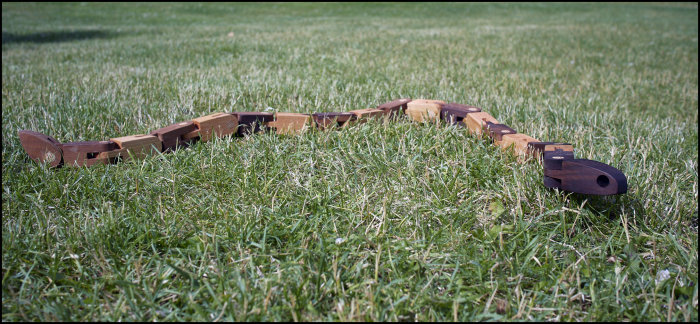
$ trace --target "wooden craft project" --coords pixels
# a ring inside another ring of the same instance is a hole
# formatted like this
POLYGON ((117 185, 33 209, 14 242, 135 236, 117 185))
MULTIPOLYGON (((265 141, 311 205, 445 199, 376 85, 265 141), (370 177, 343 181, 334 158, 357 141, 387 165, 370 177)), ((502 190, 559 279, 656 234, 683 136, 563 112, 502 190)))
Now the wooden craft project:
POLYGON ((444 101, 437 100, 419 99, 415 99, 407 103, 406 114, 410 116, 412 120, 419 122, 439 120, 440 116, 440 112, 442 107, 445 103, 444 101))
POLYGON ((587 159, 575 159, 573 145, 559 142, 543 142, 515 130, 501 123, 478 107, 456 103, 446 104, 441 100, 415 99, 402 98, 380 105, 376 109, 370 108, 344 112, 316 113, 311 115, 291 113, 237 112, 231 113, 218 113, 171 125, 154 131, 149 135, 138 135, 114 138, 109 141, 60 143, 50 136, 27 130, 18 131, 20 142, 31 159, 51 167, 70 166, 87 166, 116 163, 127 157, 140 158, 162 152, 167 152, 189 145, 198 140, 205 142, 215 137, 234 134, 249 135, 272 128, 279 134, 300 133, 314 125, 321 130, 338 129, 369 118, 386 118, 394 121, 404 114, 419 122, 437 120, 466 127, 469 132, 481 138, 484 133, 497 146, 515 154, 519 161, 528 161, 532 154, 543 167, 543 180, 546 187, 583 194, 598 195, 621 194, 627 192, 627 179, 621 171, 609 165, 587 159))
POLYGON ((118 149, 113 151, 101 153, 101 158, 114 158, 115 154, 119 156, 124 160, 131 158, 142 159, 147 156, 156 154, 162 152, 162 143, 157 136, 144 134, 136 135, 115 138, 109 139, 118 145, 118 149))
POLYGON ((275 113, 275 120, 267 123, 268 127, 275 129, 277 134, 298 134, 308 129, 311 125, 311 116, 307 114, 293 113, 275 113))
POLYGON ((216 136, 221 137, 233 134, 237 132, 238 121, 236 116, 228 113, 215 113, 213 114, 193 119, 192 122, 196 125, 196 130, 183 135, 183 139, 188 140, 199 136, 199 141, 206 142, 212 139, 216 136))

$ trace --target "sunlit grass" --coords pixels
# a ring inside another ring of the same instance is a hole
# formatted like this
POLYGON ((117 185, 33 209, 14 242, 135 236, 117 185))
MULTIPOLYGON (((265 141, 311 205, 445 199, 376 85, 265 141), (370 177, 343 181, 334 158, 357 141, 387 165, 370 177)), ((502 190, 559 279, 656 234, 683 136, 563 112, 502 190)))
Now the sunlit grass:
POLYGON ((55 4, 3 3, 2 102, 3 320, 371 320, 375 321, 418 320, 698 320, 697 257, 698 65, 697 4, 55 4), (28 129, 52 135, 60 141, 97 140, 141 133, 218 111, 254 111, 323 112, 368 108, 399 97, 431 98, 477 105, 517 130, 540 139, 573 143, 577 156, 617 166, 628 176, 629 192, 622 196, 596 197, 560 193, 543 187, 541 167, 535 163, 519 164, 512 157, 457 128, 402 120, 392 124, 373 122, 334 132, 310 132, 296 137, 262 134, 246 138, 225 138, 143 160, 95 168, 49 170, 30 161, 19 144, 17 130, 28 129))

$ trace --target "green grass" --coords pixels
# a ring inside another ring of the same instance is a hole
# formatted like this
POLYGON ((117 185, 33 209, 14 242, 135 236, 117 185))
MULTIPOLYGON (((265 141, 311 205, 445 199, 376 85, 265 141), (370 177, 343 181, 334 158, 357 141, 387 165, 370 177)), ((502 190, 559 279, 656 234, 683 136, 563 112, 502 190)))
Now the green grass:
POLYGON ((2 3, 2 321, 39 320, 373 320, 592 320, 597 321, 698 320, 698 4, 60 4, 2 3), (299 136, 264 135, 222 139, 144 160, 92 168, 51 170, 30 161, 19 144, 17 130, 28 129, 52 135, 60 141, 97 140, 140 133, 218 111, 259 111, 322 112, 368 108, 398 97, 429 98, 477 105, 517 130, 540 139, 572 142, 579 156, 611 164, 628 175, 628 194, 595 198, 545 189, 540 165, 516 163, 512 157, 454 127, 414 124, 406 120, 393 124, 370 123, 335 132, 312 132, 299 136), (669 279, 656 282, 667 270, 669 279))

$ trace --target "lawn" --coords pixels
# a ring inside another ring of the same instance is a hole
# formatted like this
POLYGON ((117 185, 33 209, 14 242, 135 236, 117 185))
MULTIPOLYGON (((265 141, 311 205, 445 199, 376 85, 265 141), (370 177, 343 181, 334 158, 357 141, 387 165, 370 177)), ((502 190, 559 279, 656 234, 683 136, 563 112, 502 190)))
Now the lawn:
POLYGON ((2 3, 2 321, 153 321, 178 320, 410 321, 527 320, 698 321, 698 4, 478 4, 474 3, 338 4, 180 4, 2 3), (597 160, 623 170, 630 186, 625 195, 600 197, 565 193, 543 187, 541 166, 534 162, 523 164, 461 128, 402 120, 392 124, 373 122, 335 131, 281 137, 271 133, 242 138, 222 138, 164 155, 108 166, 52 170, 29 160, 18 140, 18 129, 41 131, 63 142, 106 139, 141 133, 215 112, 248 111, 327 112, 368 108, 401 97, 438 99, 479 106, 505 124, 540 140, 572 142, 577 157, 597 160))

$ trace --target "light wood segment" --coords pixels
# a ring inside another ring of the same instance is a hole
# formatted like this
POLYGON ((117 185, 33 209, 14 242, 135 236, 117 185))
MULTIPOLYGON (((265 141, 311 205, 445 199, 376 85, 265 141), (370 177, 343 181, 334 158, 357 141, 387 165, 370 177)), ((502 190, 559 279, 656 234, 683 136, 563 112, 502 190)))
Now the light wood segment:
POLYGON ((363 122, 370 118, 382 118, 386 116, 385 111, 378 109, 372 108, 368 108, 366 109, 362 109, 349 111, 349 112, 354 114, 357 116, 358 122, 363 122))
MULTIPOLYGON (((123 150, 122 158, 127 159, 131 157, 138 159, 144 158, 147 156, 159 153, 162 151, 162 143, 158 137, 152 135, 142 134, 109 139, 113 142, 116 143, 119 149, 123 150)), ((102 152, 105 153, 111 153, 109 152, 102 152)), ((110 152, 114 153, 114 150, 110 152)))
POLYGON ((275 113, 275 120, 267 123, 267 127, 275 128, 277 134, 298 134, 303 132, 308 129, 311 125, 311 116, 306 114, 294 113, 275 113))
POLYGON ((485 122, 490 122, 496 124, 500 124, 494 117, 487 113, 482 111, 482 112, 471 113, 466 116, 463 120, 470 132, 479 136, 483 133, 483 126, 487 123, 485 122))
POLYGON ((412 120, 419 122, 439 120, 440 116, 440 111, 445 102, 439 100, 419 99, 415 99, 407 103, 407 107, 405 113, 410 116, 412 120))
POLYGON ((528 143, 533 142, 538 142, 539 140, 524 134, 516 133, 518 134, 507 134, 503 135, 501 141, 497 141, 494 143, 503 149, 508 150, 512 149, 512 151, 518 158, 518 162, 524 162, 529 155, 528 143))
POLYGON ((228 113, 215 113, 213 114, 197 118, 192 120, 197 127, 197 130, 187 134, 183 135, 183 139, 190 139, 198 136, 200 137, 200 141, 205 142, 214 138, 214 136, 221 137, 233 134, 237 132, 238 120, 236 116, 228 113))

